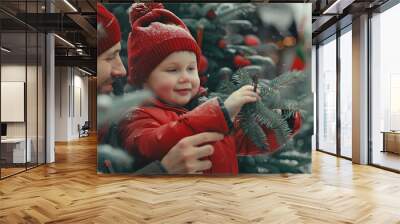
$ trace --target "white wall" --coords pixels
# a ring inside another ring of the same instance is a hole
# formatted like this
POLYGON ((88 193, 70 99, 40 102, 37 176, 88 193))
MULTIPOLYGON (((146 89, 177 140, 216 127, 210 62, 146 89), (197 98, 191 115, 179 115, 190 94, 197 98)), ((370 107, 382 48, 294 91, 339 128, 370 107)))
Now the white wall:
POLYGON ((74 84, 74 91, 73 93, 74 103, 72 125, 73 129, 72 130, 72 135, 74 136, 78 136, 78 131, 77 127, 79 123, 81 126, 86 122, 84 121, 88 121, 88 78, 86 77, 82 77, 80 71, 75 69, 74 81, 73 86, 74 84), (76 72, 79 72, 78 75, 76 75, 76 72))
MULTIPOLYGON (((26 70, 25 65, 12 64, 6 64, 1 66, 1 81, 20 81, 25 82, 25 73, 26 75, 25 68, 26 70)), ((33 68, 30 66, 28 66, 28 70, 33 68)))
MULTIPOLYGON (((1 119, 2 122, 24 122, 25 120, 24 116, 25 88, 25 82, 7 82, 1 81, 1 119)), ((34 108, 36 108, 36 104, 35 106, 34 108)))
POLYGON ((88 119, 88 78, 81 76, 84 74, 75 68, 71 67, 56 67, 56 78, 55 109, 56 128, 55 141, 67 141, 79 138, 78 128, 78 124, 83 125, 88 119))
POLYGON ((56 67, 55 70, 55 128, 55 141, 68 141, 68 107, 69 109, 68 100, 69 100, 68 91, 69 82, 68 69, 67 67, 56 67))

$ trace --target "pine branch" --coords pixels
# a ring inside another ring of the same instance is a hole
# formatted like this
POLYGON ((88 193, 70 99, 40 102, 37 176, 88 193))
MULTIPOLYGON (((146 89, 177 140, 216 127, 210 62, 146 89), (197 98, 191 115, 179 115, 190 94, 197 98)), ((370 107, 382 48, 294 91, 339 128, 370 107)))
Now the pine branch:
POLYGON ((138 106, 151 96, 151 92, 143 90, 125 94, 124 96, 113 96, 102 94, 97 97, 98 111, 98 126, 101 126, 106 123, 118 123, 120 119, 124 117, 123 114, 134 107, 138 106))
POLYGON ((257 70, 258 71, 254 66, 247 66, 245 67, 240 69, 232 76, 232 80, 236 83, 237 83, 239 88, 245 85, 251 85, 253 81, 251 77, 251 74, 257 70))
POLYGON ((225 94, 230 94, 237 90, 237 87, 231 82, 227 80, 223 80, 219 86, 217 90, 217 92, 225 94))
POLYGON ((102 144, 98 146, 97 161, 98 166, 97 169, 99 172, 106 173, 132 173, 134 172, 133 167, 134 162, 134 158, 128 154, 125 150, 119 148, 115 148, 109 145, 106 145, 102 144), (106 166, 106 162, 107 160, 108 164, 106 166))
POLYGON ((222 3, 216 8, 215 12, 217 15, 216 23, 224 24, 230 21, 238 18, 241 16, 246 15, 252 13, 256 10, 256 7, 252 4, 248 3, 247 5, 246 3, 242 4, 222 3))
POLYGON ((223 101, 225 101, 229 96, 229 94, 220 93, 216 92, 213 92, 209 94, 210 99, 211 98, 215 98, 215 97, 219 98, 223 101))
POLYGON ((227 43, 234 45, 236 45, 243 44, 244 40, 244 39, 243 35, 239 34, 230 34, 232 35, 228 35, 223 38, 227 41, 227 43))
POLYGON ((226 23, 228 29, 233 30, 237 30, 235 31, 242 30, 248 30, 252 28, 253 26, 253 25, 250 21, 246 20, 231 20, 226 23))
POLYGON ((274 156, 278 154, 274 154, 273 156, 266 155, 246 156, 238 156, 238 161, 240 172, 249 173, 309 173, 310 169, 309 164, 311 164, 311 154, 303 154, 299 156, 286 157, 274 156))
POLYGON ((202 16, 206 16, 206 15, 210 10, 214 10, 215 12, 216 8, 221 4, 217 3, 206 3, 201 9, 201 14, 202 16))
POLYGON ((302 113, 306 112, 300 107, 302 106, 301 103, 303 101, 287 100, 280 100, 280 101, 271 105, 270 104, 270 108, 276 109, 280 109, 285 112, 282 114, 282 118, 285 119, 286 119, 293 116, 295 112, 299 112, 302 113))
POLYGON ((251 61, 253 65, 260 65, 264 66, 268 64, 268 65, 273 66, 271 65, 275 66, 275 63, 273 62, 271 58, 259 55, 253 55, 251 56, 245 57, 251 61))
POLYGON ((283 88, 286 88, 291 85, 304 80, 306 77, 305 73, 301 71, 292 71, 294 72, 289 72, 285 73, 270 81, 270 82, 268 86, 270 89, 270 91, 278 91, 283 88))
MULTIPOLYGON (((303 73, 296 72, 294 73, 288 73, 277 78, 266 85, 260 86, 262 101, 257 102, 244 105, 239 114, 240 119, 239 126, 243 129, 245 134, 259 147, 264 149, 267 148, 267 144, 266 137, 260 125, 273 130, 278 142, 283 147, 289 138, 291 130, 286 119, 292 116, 299 108, 299 104, 295 101, 285 100, 287 101, 279 101, 268 104, 263 104, 271 99, 271 93, 277 96, 282 88, 294 83, 301 78, 303 73), (282 117, 281 111, 284 109, 285 113, 282 117)), ((217 93, 212 96, 219 96, 225 100, 229 95, 244 85, 252 84, 253 80, 250 76, 259 71, 258 66, 246 66, 235 73, 232 78, 234 84, 226 80, 221 83, 217 91, 217 93)))
POLYGON ((301 164, 305 164, 311 162, 311 154, 309 153, 301 153, 297 151, 293 150, 289 151, 286 151, 282 153, 280 153, 278 157, 281 159, 296 160, 301 164))
POLYGON ((251 116, 250 112, 245 112, 238 116, 240 117, 239 124, 240 126, 244 132, 246 136, 248 136, 253 143, 258 147, 262 149, 266 149, 268 147, 267 140, 266 136, 262 129, 257 122, 254 117, 251 116))
POLYGON ((234 45, 230 44, 226 47, 229 49, 232 49, 244 54, 244 55, 248 55, 247 56, 256 54, 257 52, 254 48, 242 45, 234 45))
POLYGON ((255 107, 256 107, 255 112, 255 116, 257 121, 274 131, 277 138, 279 144, 282 145, 286 142, 289 137, 291 131, 286 120, 282 118, 283 117, 279 114, 266 107, 261 103, 263 102, 256 102, 255 107))

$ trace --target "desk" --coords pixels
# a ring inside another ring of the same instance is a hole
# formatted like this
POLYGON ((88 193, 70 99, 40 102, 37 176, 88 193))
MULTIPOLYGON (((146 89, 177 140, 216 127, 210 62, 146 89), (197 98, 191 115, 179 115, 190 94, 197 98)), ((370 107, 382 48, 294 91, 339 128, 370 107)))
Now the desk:
POLYGON ((388 131, 390 132, 380 132, 383 133, 383 152, 391 152, 393 153, 400 154, 400 131, 395 131, 397 132, 388 131))
POLYGON ((25 155, 25 144, 26 146, 25 138, 7 138, 5 139, 1 139, 1 156, 6 162, 7 163, 20 163, 31 162, 31 146, 32 142, 30 138, 27 138, 27 142, 26 153, 25 155), (27 161, 24 160, 27 158, 27 161))

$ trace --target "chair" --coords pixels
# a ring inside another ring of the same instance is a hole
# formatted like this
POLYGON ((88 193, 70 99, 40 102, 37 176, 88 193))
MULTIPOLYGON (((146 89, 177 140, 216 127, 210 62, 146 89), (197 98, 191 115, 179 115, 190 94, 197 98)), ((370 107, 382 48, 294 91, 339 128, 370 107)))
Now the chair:
POLYGON ((90 136, 89 135, 90 124, 89 121, 85 121, 84 125, 81 127, 78 123, 78 128, 79 138, 84 137, 90 136))

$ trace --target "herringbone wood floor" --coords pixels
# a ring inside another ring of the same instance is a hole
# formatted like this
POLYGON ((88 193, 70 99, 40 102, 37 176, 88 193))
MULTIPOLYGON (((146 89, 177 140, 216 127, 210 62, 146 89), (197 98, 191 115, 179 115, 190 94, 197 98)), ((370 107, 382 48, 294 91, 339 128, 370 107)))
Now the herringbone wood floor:
POLYGON ((56 163, 40 167, 7 179, 0 181, 0 223, 173 223, 326 223, 400 223, 400 175, 372 167, 355 165, 348 161, 318 152, 313 153, 313 173, 309 175, 299 175, 245 176, 232 178, 182 177, 159 177, 155 178, 120 176, 100 176, 96 174, 96 145, 95 136, 66 144, 58 144, 56 150, 56 163))

